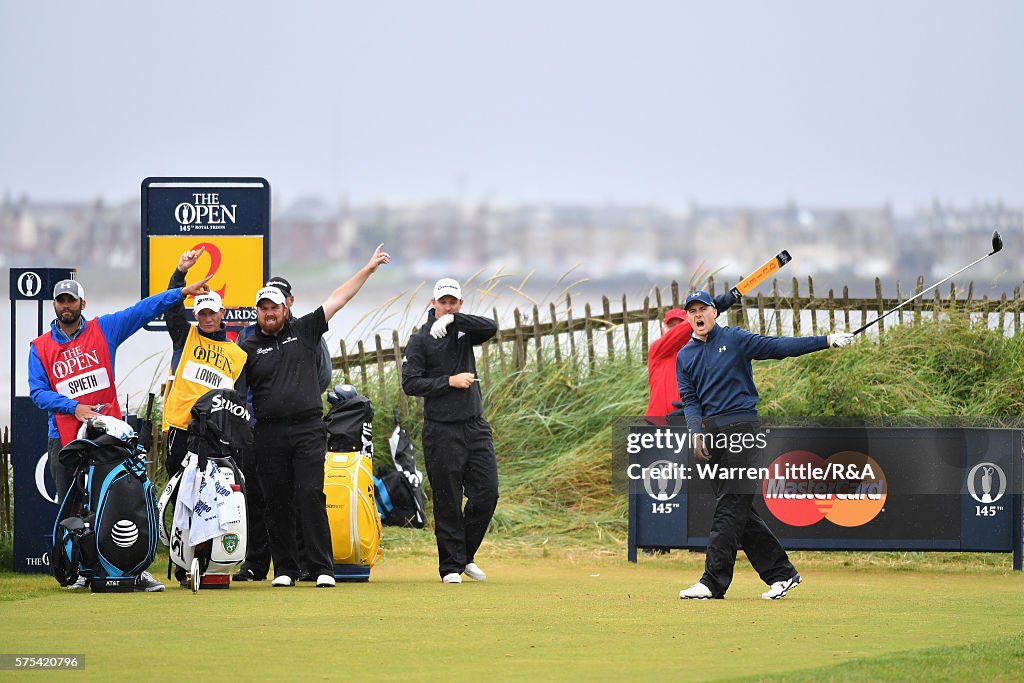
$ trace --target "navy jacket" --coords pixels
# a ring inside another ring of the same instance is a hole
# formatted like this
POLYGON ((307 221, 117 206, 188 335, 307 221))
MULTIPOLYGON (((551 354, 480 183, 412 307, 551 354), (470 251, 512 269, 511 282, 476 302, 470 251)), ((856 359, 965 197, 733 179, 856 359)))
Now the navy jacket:
POLYGON ((695 433, 726 424, 757 418, 759 395, 753 379, 751 360, 779 359, 800 355, 827 348, 827 336, 793 337, 769 337, 758 335, 737 327, 721 326, 715 324, 704 342, 695 337, 677 354, 676 374, 688 427, 695 433))

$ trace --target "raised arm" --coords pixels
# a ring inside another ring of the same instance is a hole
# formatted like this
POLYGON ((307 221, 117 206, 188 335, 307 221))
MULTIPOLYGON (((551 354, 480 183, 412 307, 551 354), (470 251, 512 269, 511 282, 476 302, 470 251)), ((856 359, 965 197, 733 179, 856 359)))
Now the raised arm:
POLYGON ((379 266, 390 262, 390 255, 382 250, 383 242, 377 248, 367 264, 347 281, 336 289, 322 304, 325 318, 328 321, 355 296, 371 274, 375 272, 379 266))

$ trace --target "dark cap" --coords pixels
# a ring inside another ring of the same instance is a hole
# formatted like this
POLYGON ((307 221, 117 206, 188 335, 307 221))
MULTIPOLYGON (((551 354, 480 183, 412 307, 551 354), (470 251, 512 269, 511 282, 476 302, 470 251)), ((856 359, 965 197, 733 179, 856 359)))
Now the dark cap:
POLYGON ((697 290, 692 292, 685 298, 684 309, 688 309, 692 303, 698 302, 717 309, 711 297, 707 292, 701 290, 697 290))
POLYGON ((293 295, 291 286, 288 280, 282 277, 272 276, 265 284, 265 286, 272 286, 278 288, 287 297, 292 297, 293 295))
POLYGON ((60 295, 67 294, 78 300, 84 299, 85 294, 84 289, 80 283, 75 280, 69 279, 58 281, 55 286, 53 292, 53 299, 56 300, 60 295))

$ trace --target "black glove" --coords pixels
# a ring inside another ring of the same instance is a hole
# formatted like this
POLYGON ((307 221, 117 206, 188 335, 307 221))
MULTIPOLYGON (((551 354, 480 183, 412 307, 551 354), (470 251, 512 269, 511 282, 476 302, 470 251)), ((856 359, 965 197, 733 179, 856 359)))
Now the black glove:
POLYGON ((685 426, 686 422, 684 412, 684 407, 682 402, 676 401, 671 404, 678 409, 670 412, 666 415, 666 420, 669 425, 681 425, 685 426))

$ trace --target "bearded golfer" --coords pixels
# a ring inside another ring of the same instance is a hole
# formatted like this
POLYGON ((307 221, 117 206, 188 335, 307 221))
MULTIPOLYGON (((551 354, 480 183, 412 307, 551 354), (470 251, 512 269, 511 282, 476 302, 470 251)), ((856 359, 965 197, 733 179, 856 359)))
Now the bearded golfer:
MULTIPOLYGON (((736 327, 715 326, 718 313, 709 293, 695 290, 685 300, 684 309, 693 331, 691 340, 677 356, 677 377, 687 425, 694 437, 694 456, 699 461, 717 463, 726 468, 755 466, 757 448, 710 447, 705 435, 716 446, 739 441, 727 437, 757 432, 759 425, 757 406, 759 396, 753 379, 751 360, 780 359, 834 347, 845 347, 852 343, 853 335, 844 333, 809 337, 764 337, 736 327)), ((755 480, 721 480, 712 478, 711 483, 717 500, 708 541, 704 574, 698 582, 679 593, 682 599, 724 598, 732 580, 738 545, 741 544, 749 560, 769 589, 760 596, 765 599, 780 599, 802 581, 781 544, 753 508, 755 480)))

